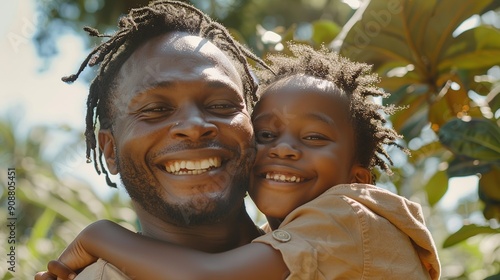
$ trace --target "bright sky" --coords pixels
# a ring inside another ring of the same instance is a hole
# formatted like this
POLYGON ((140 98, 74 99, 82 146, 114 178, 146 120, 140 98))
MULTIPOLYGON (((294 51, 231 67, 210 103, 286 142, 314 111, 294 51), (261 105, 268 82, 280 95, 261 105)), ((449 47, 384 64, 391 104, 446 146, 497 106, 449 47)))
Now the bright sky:
MULTIPOLYGON (((70 85, 65 84, 59 79, 63 76, 74 73, 87 53, 83 46, 83 41, 74 35, 66 35, 60 38, 58 45, 60 53, 53 61, 49 69, 42 72, 37 71, 42 63, 38 56, 31 40, 37 20, 32 1, 3 1, 0 13, 0 60, 1 64, 0 75, 2 86, 0 107, 1 117, 8 115, 14 115, 19 121, 18 129, 21 134, 25 132, 27 128, 36 124, 59 125, 68 125, 80 131, 84 130, 85 101, 87 94, 87 84, 78 81, 70 85)), ((97 176, 92 166, 85 163, 84 152, 84 143, 76 149, 67 151, 68 157, 59 162, 59 166, 64 166, 61 170, 67 174, 89 181, 100 194, 105 195, 110 191, 105 185, 104 177, 97 176)), ((476 177, 451 180, 449 190, 440 205, 445 209, 453 209, 461 198, 472 195, 476 195, 477 181, 476 177)), ((60 145, 64 150, 64 139, 53 139, 52 150, 60 145)), ((449 225, 456 230, 461 225, 461 221, 456 220, 449 225)))
MULTIPOLYGON (((61 77, 75 72, 86 54, 82 40, 73 34, 61 37, 58 43, 59 53, 56 58, 51 61, 50 68, 45 71, 39 71, 42 61, 37 55, 32 39, 37 21, 37 15, 32 1, 5 1, 0 12, 0 59, 2 67, 0 71, 0 77, 3 89, 0 93, 1 100, 0 105, 1 117, 14 116, 19 122, 16 128, 20 134, 24 134, 29 127, 38 124, 44 124, 52 126, 66 125, 74 128, 83 133, 84 129, 85 103, 88 87, 85 83, 78 81, 70 85, 61 82, 61 77)), ((110 191, 105 187, 104 178, 97 176, 91 165, 85 164, 84 151, 84 143, 75 150, 71 150, 64 146, 65 139, 52 139, 56 145, 51 145, 52 149, 58 144, 69 155, 58 162, 62 172, 90 181, 93 185, 100 186, 97 190, 103 195, 110 191)))

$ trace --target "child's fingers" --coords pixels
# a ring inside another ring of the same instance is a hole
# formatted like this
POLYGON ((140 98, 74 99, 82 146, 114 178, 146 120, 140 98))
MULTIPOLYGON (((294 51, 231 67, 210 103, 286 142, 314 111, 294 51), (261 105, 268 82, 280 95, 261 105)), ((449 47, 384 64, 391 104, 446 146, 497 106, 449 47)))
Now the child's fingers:
POLYGON ((56 260, 53 260, 49 262, 47 267, 48 267, 49 272, 57 276, 57 279, 68 279, 72 280, 76 277, 76 273, 70 269, 65 265, 61 262, 56 260))
POLYGON ((46 272, 40 272, 36 273, 36 274, 34 278, 36 280, 56 280, 56 276, 50 273, 50 272, 44 271, 46 272))

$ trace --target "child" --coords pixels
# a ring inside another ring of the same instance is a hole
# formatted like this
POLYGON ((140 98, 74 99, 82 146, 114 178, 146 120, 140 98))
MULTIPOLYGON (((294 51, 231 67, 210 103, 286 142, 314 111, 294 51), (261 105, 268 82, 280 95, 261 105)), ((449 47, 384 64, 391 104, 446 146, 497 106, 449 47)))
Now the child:
MULTIPOLYGON (((317 51, 305 45, 289 45, 294 57, 276 55, 269 57, 277 76, 262 73, 262 93, 252 115, 258 150, 253 172, 253 181, 249 193, 259 209, 268 217, 270 232, 256 239, 252 243, 227 252, 215 254, 204 253, 142 237, 107 221, 100 221, 86 228, 58 259, 74 271, 95 261, 99 256, 114 265, 134 279, 255 279, 261 263, 275 262, 278 270, 286 265, 282 279, 439 279, 440 267, 434 242, 425 226, 419 205, 373 185, 372 169, 379 166, 383 171, 391 172, 383 157, 391 162, 383 145, 392 145, 402 148, 395 143, 400 136, 392 129, 387 127, 381 111, 387 114, 393 113, 395 109, 374 103, 370 96, 386 96, 375 84, 378 78, 366 64, 354 63, 324 49, 317 51), (267 245, 281 253, 277 259, 267 245)), ((61 277, 67 277, 68 272, 59 262, 52 262, 48 269, 61 277)), ((85 279, 83 274, 76 279, 85 279)))

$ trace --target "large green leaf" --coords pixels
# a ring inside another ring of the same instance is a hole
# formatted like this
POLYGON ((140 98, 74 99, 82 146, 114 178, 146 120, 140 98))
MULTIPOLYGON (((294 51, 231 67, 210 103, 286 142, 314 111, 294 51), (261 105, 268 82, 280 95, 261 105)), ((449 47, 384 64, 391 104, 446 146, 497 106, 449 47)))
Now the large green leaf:
POLYGON ((484 280, 500 280, 500 273, 498 274, 492 275, 485 278, 484 280))
POLYGON ((447 248, 457 244, 473 236, 475 236, 479 234, 498 234, 500 233, 500 229, 494 229, 490 227, 484 226, 480 226, 472 224, 468 225, 464 225, 461 229, 456 232, 452 234, 447 238, 446 239, 443 244, 443 248, 447 248))
POLYGON ((430 206, 433 206, 444 196, 448 189, 448 177, 446 172, 444 171, 437 171, 431 178, 426 185, 425 188, 427 195, 428 202, 430 206))
POLYGON ((480 199, 484 201, 487 204, 495 204, 500 206, 500 165, 495 165, 490 171, 482 173, 482 175, 479 181, 479 186, 478 191, 480 199))
POLYGON ((457 177, 468 176, 486 173, 490 171, 492 167, 492 163, 488 161, 481 161, 473 159, 463 156, 458 156, 452 160, 449 164, 447 171, 449 177, 457 177))
POLYGON ((484 26, 480 26, 461 33, 458 37, 453 40, 449 40, 450 44, 443 54, 438 66, 438 70, 441 72, 448 72, 452 67, 462 69, 472 69, 489 67, 500 64, 500 31, 496 28, 484 26))
POLYGON ((482 113, 468 95, 469 90, 475 90, 483 95, 487 95, 488 87, 479 86, 474 80, 476 76, 486 74, 487 68, 500 64, 500 32, 491 27, 479 26, 463 32, 455 37, 453 34, 464 21, 474 15, 485 13, 489 9, 498 8, 500 4, 499 0, 480 0, 476 1, 462 0, 428 0, 412 1, 408 0, 396 1, 373 0, 364 2, 363 6, 357 10, 331 45, 335 49, 345 56, 374 65, 374 69, 382 76, 381 86, 394 93, 392 98, 399 105, 409 105, 411 109, 393 116, 391 120, 397 130, 403 133, 405 137, 417 135, 421 125, 431 121, 432 129, 437 132, 442 125, 452 118, 466 116, 483 117, 482 113), (397 87, 407 89, 426 87, 426 91, 416 99, 406 97, 415 94, 410 90, 400 91, 397 87), (463 75, 463 70, 475 70, 472 75, 463 75), (420 125, 417 129, 414 124, 420 125))
POLYGON ((424 145, 417 150, 412 150, 411 152, 411 156, 408 160, 410 163, 415 164, 421 162, 427 158, 432 157, 438 155, 442 153, 444 149, 440 142, 439 141, 435 141, 424 145))
POLYGON ((491 4, 493 0, 480 0, 476 1, 462 0, 428 0, 412 1, 408 0, 398 1, 372 0, 366 2, 350 19, 333 44, 344 55, 372 64, 378 67, 389 61, 397 61, 415 65, 417 73, 423 77, 427 77, 429 72, 434 73, 439 59, 447 46, 454 42, 453 33, 460 24, 472 15, 482 13, 487 6, 491 4))
POLYGON ((460 119, 453 119, 442 126, 439 132, 439 136, 441 143, 453 152, 453 153, 466 156, 474 159, 481 160, 495 161, 500 159, 500 127, 494 122, 484 119, 473 119, 467 122, 460 119))
MULTIPOLYGON (((433 1, 435 5, 425 31, 429 33, 422 35, 417 42, 417 46, 425 49, 424 53, 435 67, 437 64, 442 53, 446 51, 446 47, 455 42, 455 38, 453 38, 453 33, 457 28, 464 21, 473 15, 482 13, 488 5, 494 1, 490 0, 477 0, 473 1, 467 0, 462 0, 458 1, 454 0, 444 0, 440 1, 433 1)), ((416 5, 420 4, 412 1, 416 5)))

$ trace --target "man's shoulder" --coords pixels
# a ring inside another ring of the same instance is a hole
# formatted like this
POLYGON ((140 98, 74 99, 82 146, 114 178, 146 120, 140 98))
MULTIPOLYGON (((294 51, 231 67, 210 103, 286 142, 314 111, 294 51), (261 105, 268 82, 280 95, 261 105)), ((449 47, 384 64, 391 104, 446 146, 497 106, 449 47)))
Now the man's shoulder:
POLYGON ((102 280, 107 279, 126 280, 130 280, 130 278, 117 268, 108 262, 100 258, 98 261, 91 265, 85 268, 74 280, 102 280))

